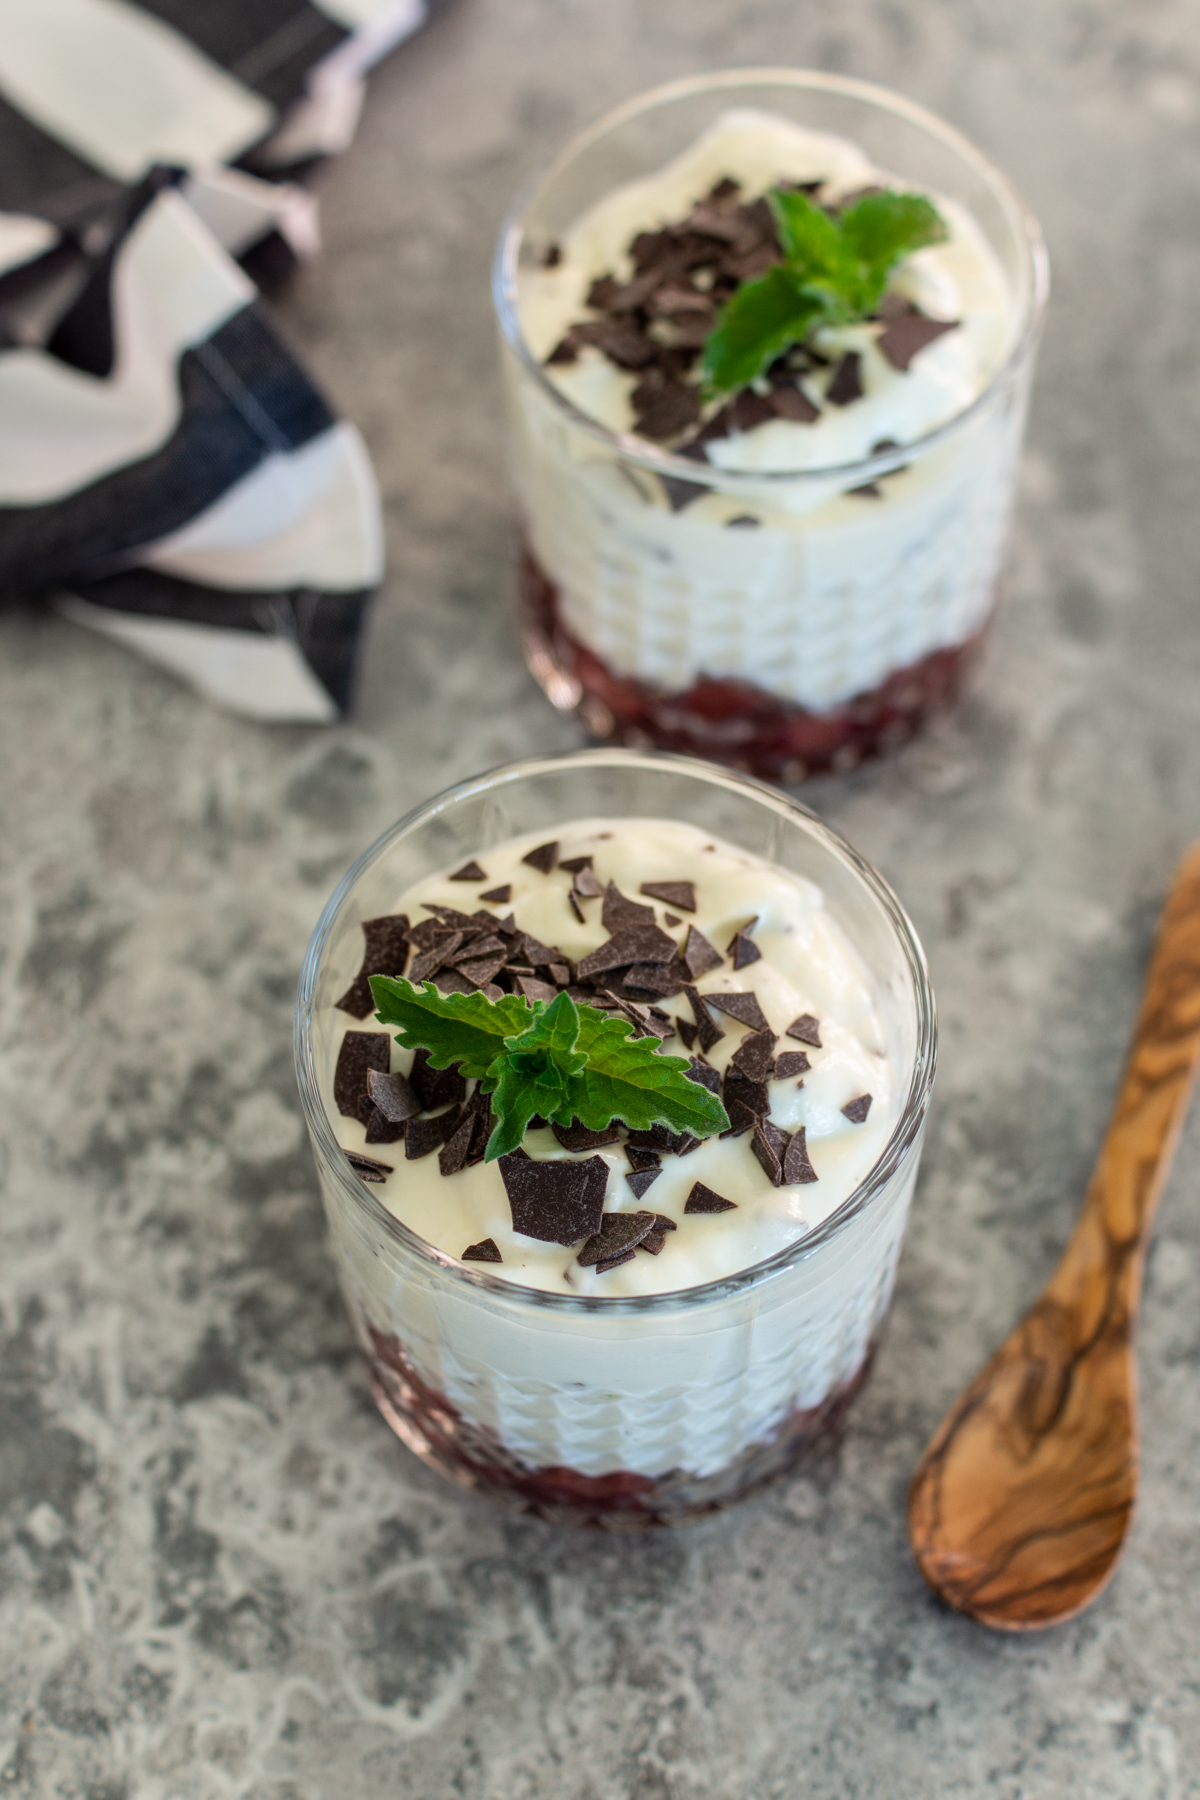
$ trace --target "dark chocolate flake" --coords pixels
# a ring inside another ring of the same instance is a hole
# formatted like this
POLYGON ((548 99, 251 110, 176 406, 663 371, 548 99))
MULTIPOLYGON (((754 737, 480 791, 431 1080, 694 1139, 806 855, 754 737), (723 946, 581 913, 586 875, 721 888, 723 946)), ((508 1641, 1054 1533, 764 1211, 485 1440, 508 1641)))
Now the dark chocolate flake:
POLYGON ((878 347, 884 356, 899 370, 907 371, 914 357, 926 346, 957 326, 958 321, 939 321, 913 312, 896 318, 889 322, 877 340, 878 347))
POLYGON ((447 879, 456 882, 481 882, 487 879, 486 873, 476 861, 469 861, 447 879))
POLYGON ((739 970, 761 959, 762 951, 754 944, 750 935, 758 921, 756 916, 738 930, 728 946, 726 954, 731 958, 734 969, 739 970))
POLYGON ((588 981, 617 968, 627 967, 639 963, 669 963, 676 953, 675 941, 655 924, 634 925, 621 929, 577 964, 577 979, 588 981))
POLYGON ((641 1199, 649 1188, 662 1172, 661 1165, 656 1165, 642 1169, 635 1169, 626 1176, 626 1183, 637 1198, 641 1199))
POLYGON ((800 1051, 785 1051, 776 1055, 774 1062, 773 1077, 780 1080, 789 1079, 804 1074, 812 1067, 806 1052, 800 1051))
POLYGON ((785 1035, 816 1048, 822 1047, 819 1031, 819 1021, 814 1015, 804 1014, 796 1018, 786 1029, 785 1035))
POLYGON ((375 1004, 369 985, 369 975, 376 974, 399 977, 404 973, 409 950, 409 918, 405 915, 386 915, 362 922, 365 943, 363 960, 358 974, 348 990, 335 1003, 338 1008, 361 1020, 374 1010, 375 1004))
POLYGON ((368 1069, 366 1077, 367 1094, 377 1109, 389 1122, 402 1123, 422 1110, 421 1102, 407 1079, 402 1074, 382 1072, 373 1066, 368 1069))
POLYGON ((556 867, 559 847, 557 840, 537 847, 528 853, 521 859, 523 863, 547 875, 556 867))
POLYGON ((776 1041, 775 1035, 768 1030, 753 1033, 743 1039, 730 1063, 752 1083, 761 1084, 767 1080, 776 1041))
POLYGON ((524 998, 532 1004, 538 1001, 549 1003, 557 997, 558 988, 533 976, 517 975, 517 985, 524 998))
POLYGON ((352 1151, 344 1151, 347 1161, 364 1182, 382 1184, 388 1175, 393 1172, 393 1166, 373 1159, 352 1151))
POLYGON ((639 892, 673 907, 677 907, 684 912, 694 912, 696 908, 694 883, 687 881, 666 881, 664 882, 646 882, 641 884, 639 892))
POLYGON ((467 1246, 462 1253, 460 1260, 465 1261, 469 1260, 490 1263, 502 1263, 503 1259, 500 1251, 493 1239, 489 1237, 477 1243, 467 1246))
POLYGON ((596 1274, 603 1274, 635 1258, 637 1246, 621 1251, 616 1255, 594 1265, 596 1274))
POLYGON ((853 1099, 841 1108, 842 1113, 851 1123, 858 1124, 865 1122, 870 1110, 873 1097, 869 1094, 864 1094, 853 1099))
POLYGON ((509 883, 490 890, 480 896, 483 900, 497 904, 507 904, 511 897, 512 889, 509 883))
POLYGON ((572 891, 579 899, 590 899, 600 896, 605 891, 603 886, 595 875, 589 865, 578 871, 573 882, 572 891))
POLYGON ((666 1243, 666 1232, 656 1225, 639 1243, 636 1248, 654 1255, 660 1254, 666 1243))
POLYGON ((769 1025, 753 991, 735 991, 731 992, 712 992, 704 996, 707 1003, 755 1032, 769 1031, 769 1025))
POLYGON ((570 1246, 594 1235, 601 1227, 608 1174, 607 1163, 598 1155, 582 1161, 560 1159, 536 1161, 515 1153, 499 1158, 499 1167, 511 1209, 513 1228, 522 1235, 570 1246))
POLYGON ((432 1118, 419 1117, 408 1122, 405 1134, 405 1154, 407 1160, 419 1160, 449 1141, 458 1129, 460 1118, 460 1108, 451 1106, 447 1111, 432 1118))
POLYGON ((756 1157, 774 1187, 779 1187, 784 1183, 783 1159, 790 1144, 790 1135, 773 1123, 769 1118, 765 1118, 756 1125, 751 1146, 756 1157))
POLYGON ((644 925, 655 926, 655 913, 653 907, 640 904, 621 893, 614 882, 610 881, 604 891, 604 900, 602 910, 602 922, 605 929, 614 934, 626 928, 644 925))
POLYGON ((723 958, 709 940, 694 926, 689 924, 682 951, 682 959, 694 982, 710 970, 721 965, 723 958))
POLYGON ((400 1141, 406 1135, 406 1123, 390 1121, 378 1107, 366 1102, 370 1110, 369 1115, 365 1120, 365 1140, 368 1144, 393 1143, 400 1141))
POLYGON ((716 1214, 735 1209, 737 1204, 721 1196, 704 1184, 699 1182, 693 1185, 684 1208, 685 1214, 716 1214))
POLYGON ((684 990, 692 1010, 697 1030, 701 1051, 707 1053, 726 1035, 722 1028, 716 1025, 705 1002, 705 997, 700 995, 694 985, 686 985, 684 990))
POLYGON ((333 1082, 334 1099, 340 1113, 351 1118, 359 1118, 358 1105, 360 1098, 368 1093, 368 1073, 371 1069, 386 1074, 390 1063, 390 1039, 386 1033, 347 1031, 340 1047, 333 1082))
POLYGON ((466 1165, 471 1153, 476 1125, 476 1116, 470 1112, 464 1112, 456 1128, 439 1152, 439 1168, 442 1176, 448 1177, 461 1171, 466 1165))
POLYGON ((794 1133, 787 1147, 783 1162, 783 1177, 785 1184, 792 1185, 806 1184, 817 1181, 818 1177, 809 1160, 806 1143, 806 1128, 801 1126, 794 1133))
POLYGON ((440 1071, 431 1066, 428 1050, 418 1049, 415 1053, 409 1081, 419 1100, 424 1111, 432 1111, 443 1106, 462 1102, 466 1095, 466 1083, 456 1065, 440 1071))
POLYGON ((577 1260, 583 1266, 597 1266, 633 1249, 656 1225, 656 1214, 648 1211, 633 1212, 616 1212, 604 1214, 598 1232, 591 1236, 580 1251, 577 1260))
POLYGON ((585 869, 591 869, 594 860, 592 854, 588 854, 568 859, 562 859, 557 865, 574 875, 578 875, 585 869))
POLYGON ((706 1088, 715 1095, 720 1095, 722 1088, 722 1078, 719 1072, 700 1057, 693 1056, 690 1060, 690 1067, 687 1078, 706 1088))
POLYGON ((576 1119, 568 1127, 552 1123, 553 1134, 562 1147, 574 1153, 589 1152, 618 1142, 620 1134, 618 1125, 614 1122, 602 1131, 589 1130, 576 1119))
POLYGON ((864 392, 860 372, 861 357, 858 351, 848 351, 842 358, 826 391, 826 400, 832 405, 845 406, 861 398, 864 392))

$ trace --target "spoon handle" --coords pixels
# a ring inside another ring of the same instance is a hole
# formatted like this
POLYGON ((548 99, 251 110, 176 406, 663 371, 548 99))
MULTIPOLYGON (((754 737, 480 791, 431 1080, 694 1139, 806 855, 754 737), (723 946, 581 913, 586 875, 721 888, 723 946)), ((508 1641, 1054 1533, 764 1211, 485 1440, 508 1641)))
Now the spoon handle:
POLYGON ((1119 1090, 1077 1224, 1046 1294, 1076 1313, 1080 1344, 1127 1329, 1138 1302, 1144 1256, 1155 1212, 1182 1127, 1200 1059, 1200 843, 1182 858, 1164 908, 1119 1090))

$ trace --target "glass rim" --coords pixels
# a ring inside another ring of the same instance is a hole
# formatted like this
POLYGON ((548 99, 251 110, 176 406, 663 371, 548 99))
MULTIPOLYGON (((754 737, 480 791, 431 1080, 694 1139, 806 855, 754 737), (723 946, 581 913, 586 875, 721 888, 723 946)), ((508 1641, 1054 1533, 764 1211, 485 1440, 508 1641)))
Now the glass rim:
POLYGON ((847 840, 807 807, 764 782, 693 758, 666 753, 604 747, 530 757, 502 764, 448 788, 416 806, 381 834, 351 866, 323 908, 304 957, 295 1010, 294 1043, 298 1085, 308 1128, 346 1198, 377 1235, 387 1236, 461 1287, 512 1303, 530 1303, 571 1315, 659 1312, 684 1309, 771 1280, 839 1234, 890 1184, 921 1132, 935 1069, 937 1042, 936 1008, 924 953, 911 922, 889 884, 847 840), (918 1021, 909 1089, 889 1139, 869 1173, 825 1220, 771 1256, 732 1274, 690 1287, 634 1296, 565 1295, 529 1287, 467 1266, 427 1242, 393 1214, 351 1168, 333 1130, 315 1066, 313 1030, 317 983, 327 945, 362 877, 406 836, 463 801, 534 775, 581 767, 671 768, 764 803, 783 817, 798 818, 859 878, 882 909, 899 942, 913 990, 918 1021))
POLYGON ((683 78, 648 89, 611 110, 569 140, 552 162, 525 184, 502 226, 493 263, 491 296, 503 336, 527 375, 560 413, 602 445, 663 478, 740 491, 778 483, 868 482, 931 450, 964 428, 1020 370, 1036 349, 1049 292, 1049 260, 1040 224, 1014 183, 964 135, 931 111, 879 84, 814 70, 770 66, 716 71, 683 78), (555 384, 531 353, 522 330, 517 295, 517 274, 526 216, 537 198, 571 161, 616 127, 658 106, 709 90, 768 84, 822 90, 871 104, 920 127, 971 166, 995 194, 1025 252, 1027 285, 1022 316, 1007 357, 978 395, 951 418, 902 447, 849 462, 761 472, 720 468, 664 450, 631 432, 616 432, 576 406, 555 384))

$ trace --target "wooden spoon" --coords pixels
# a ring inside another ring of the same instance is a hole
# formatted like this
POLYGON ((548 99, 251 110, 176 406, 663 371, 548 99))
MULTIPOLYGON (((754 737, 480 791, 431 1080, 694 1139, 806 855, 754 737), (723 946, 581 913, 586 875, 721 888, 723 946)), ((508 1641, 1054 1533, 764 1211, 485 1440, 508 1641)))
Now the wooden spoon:
POLYGON ((1132 1333, 1152 1219, 1183 1122, 1200 1058, 1200 844, 1180 864, 1163 913, 1123 1079, 1081 1212, 1058 1268, 1036 1304, 946 1416, 916 1469, 907 1509, 911 1542, 923 1575, 950 1606, 994 1627, 1014 1631, 1039 1629, 1069 1618, 1087 1606, 1112 1576, 1130 1523, 1137 1482, 1136 1393, 1132 1333))

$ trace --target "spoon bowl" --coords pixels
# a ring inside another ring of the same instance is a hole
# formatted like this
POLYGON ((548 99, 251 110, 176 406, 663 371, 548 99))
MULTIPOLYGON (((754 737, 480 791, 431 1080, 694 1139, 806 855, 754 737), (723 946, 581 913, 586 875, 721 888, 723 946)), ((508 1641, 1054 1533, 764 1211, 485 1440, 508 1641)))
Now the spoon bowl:
POLYGON ((1010 1632, 1039 1629, 1072 1617, 1089 1604, 1110 1579, 1125 1543, 1137 1489, 1136 1372, 1133 1339, 1145 1254, 1155 1210, 1183 1122, 1200 1058, 1200 848, 1197 844, 1179 866, 1163 912, 1131 1046, 1108 1129, 1076 1225, 1057 1269, 1037 1302, 943 1419, 915 1472, 909 1496, 908 1525, 916 1559, 927 1581, 951 1607, 1010 1632))

